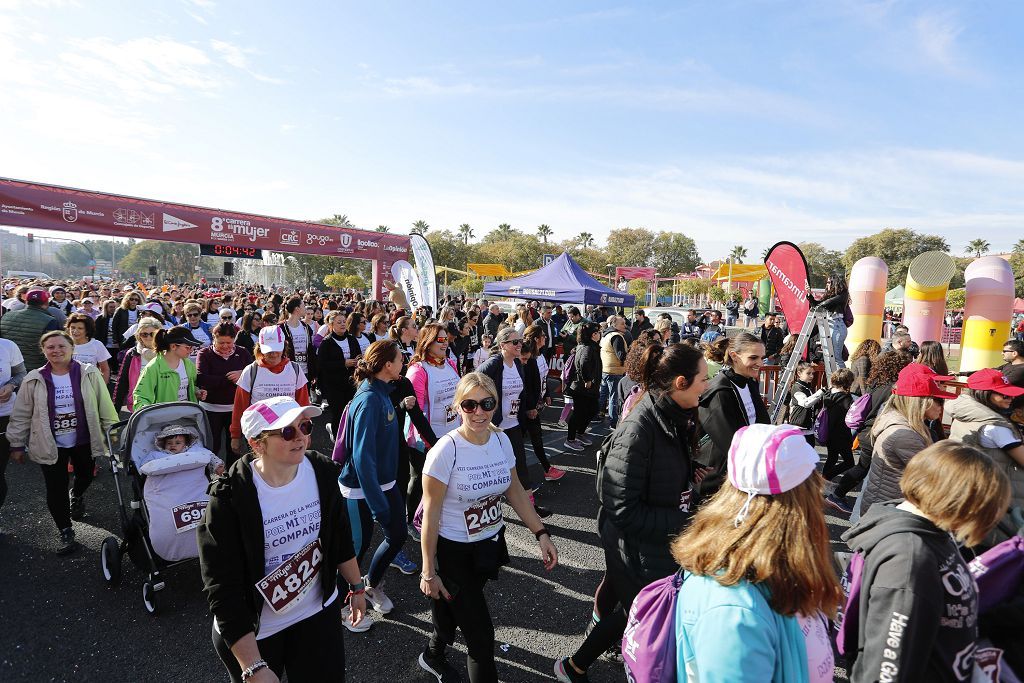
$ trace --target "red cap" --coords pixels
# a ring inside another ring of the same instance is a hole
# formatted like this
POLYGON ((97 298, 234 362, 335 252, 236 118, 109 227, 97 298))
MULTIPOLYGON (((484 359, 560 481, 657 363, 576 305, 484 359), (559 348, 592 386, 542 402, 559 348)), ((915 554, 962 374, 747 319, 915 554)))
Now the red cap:
POLYGON ((893 389, 895 395, 910 397, 928 397, 942 399, 954 399, 958 397, 955 393, 943 391, 936 382, 951 380, 953 376, 938 375, 932 368, 919 363, 911 363, 901 370, 893 389))
POLYGON ((1024 388, 1018 387, 1010 383, 1008 378, 998 369, 988 368, 972 373, 968 379, 968 387, 973 390, 984 391, 993 391, 1008 396, 1014 397, 1024 395, 1024 388))
POLYGON ((26 294, 26 302, 31 304, 42 305, 48 304, 50 297, 49 293, 46 289, 38 288, 32 288, 26 294))

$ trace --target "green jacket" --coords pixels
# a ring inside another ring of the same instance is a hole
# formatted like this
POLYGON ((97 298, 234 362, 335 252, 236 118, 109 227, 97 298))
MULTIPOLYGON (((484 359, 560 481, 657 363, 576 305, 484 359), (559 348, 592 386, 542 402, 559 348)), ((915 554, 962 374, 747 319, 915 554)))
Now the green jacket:
MULTIPOLYGON (((159 354, 143 368, 133 393, 133 410, 137 410, 147 405, 165 403, 178 402, 179 375, 177 371, 169 368, 165 358, 164 354, 159 354)), ((184 365, 188 381, 188 401, 197 402, 196 389, 196 380, 197 372, 194 363, 187 358, 181 361, 184 365)))

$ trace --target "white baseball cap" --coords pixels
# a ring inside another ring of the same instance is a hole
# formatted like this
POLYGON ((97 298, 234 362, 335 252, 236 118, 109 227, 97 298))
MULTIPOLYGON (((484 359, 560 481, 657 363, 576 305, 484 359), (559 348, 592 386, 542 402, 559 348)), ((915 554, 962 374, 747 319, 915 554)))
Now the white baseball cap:
POLYGON ((258 341, 260 349, 263 353, 282 352, 285 347, 285 338, 283 333, 278 325, 272 325, 261 328, 258 337, 258 341))
POLYGON ((218 315, 222 317, 227 314, 231 315, 232 319, 234 318, 236 313, 234 309, 229 307, 224 307, 219 309, 218 315))
POLYGON ((240 422, 242 431, 246 438, 255 438, 264 432, 280 429, 291 424, 300 417, 314 418, 322 414, 321 409, 315 406, 301 406, 293 398, 285 396, 279 396, 256 402, 243 411, 240 422))
POLYGON ((746 517, 750 502, 755 495, 774 495, 786 492, 800 485, 814 472, 820 456, 807 441, 801 429, 792 425, 777 425, 755 424, 738 429, 734 436, 728 454, 727 472, 729 481, 735 488, 748 494, 748 500, 737 515, 736 522, 737 526, 746 517))

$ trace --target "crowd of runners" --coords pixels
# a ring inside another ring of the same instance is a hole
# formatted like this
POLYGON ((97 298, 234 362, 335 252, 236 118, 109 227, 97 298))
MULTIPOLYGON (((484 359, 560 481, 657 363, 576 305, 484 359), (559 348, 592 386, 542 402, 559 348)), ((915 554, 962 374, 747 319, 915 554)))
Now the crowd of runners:
MULTIPOLYGON (((166 425, 145 457, 133 455, 143 474, 174 475, 183 460, 200 464, 206 509, 186 531, 194 534, 211 621, 212 646, 233 682, 343 680, 346 652, 372 625, 368 609, 385 615, 396 607, 386 591, 390 574, 418 575, 420 591, 431 599, 432 634, 419 646, 418 666, 440 682, 461 680, 446 653, 461 632, 470 682, 498 681, 494 629, 503 616, 489 611, 485 587, 509 561, 504 518, 512 514, 536 537, 537 574, 558 565, 558 541, 545 526, 544 484, 567 476, 546 454, 541 415, 556 397, 565 403, 555 427, 564 430, 564 450, 598 458, 594 528, 606 565, 576 648, 552 663, 557 681, 582 682, 598 657, 622 662, 634 681, 832 681, 838 647, 852 681, 964 681, 985 667, 981 653, 999 650, 1003 668, 1024 672, 1024 588, 1019 580, 993 605, 967 563, 986 548, 1011 548, 1024 502, 1024 342, 1006 340, 1003 366, 974 372, 953 394, 942 346, 896 327, 888 346, 866 340, 820 388, 813 354, 800 364, 779 425, 771 425, 761 380, 765 364, 786 364, 795 345, 773 316, 745 303, 746 329, 727 329, 739 312, 689 311, 685 323, 599 307, 518 303, 511 310, 489 301, 449 296, 435 309, 405 310, 354 292, 330 293, 251 285, 4 281, 0 329, 0 506, 8 493, 4 473, 10 461, 40 466, 58 554, 76 552, 75 522, 87 518, 88 495, 109 427, 144 407, 187 402, 202 407, 210 439, 178 425, 166 425), (854 558, 846 572, 837 567, 826 527, 825 509, 856 522, 844 537, 854 558), (324 414, 333 453, 310 451, 310 438, 324 414), (593 435, 597 424, 612 428, 601 444, 593 435)), ((831 335, 838 349, 846 338, 846 283, 835 277, 818 305, 832 314, 831 335)))

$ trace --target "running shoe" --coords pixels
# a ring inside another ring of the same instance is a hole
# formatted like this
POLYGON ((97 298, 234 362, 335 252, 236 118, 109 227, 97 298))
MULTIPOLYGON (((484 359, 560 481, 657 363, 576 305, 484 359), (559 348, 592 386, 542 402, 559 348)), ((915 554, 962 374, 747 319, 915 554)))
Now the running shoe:
POLYGON ((576 441, 580 443, 584 446, 587 447, 591 446, 593 442, 584 435, 577 435, 576 441))
POLYGON ((391 562, 390 566, 396 568, 404 574, 409 575, 416 573, 418 566, 416 563, 408 559, 404 553, 404 551, 400 551, 391 562))
POLYGON ((363 619, 356 625, 351 625, 351 608, 349 605, 345 605, 341 610, 342 620, 344 625, 350 632, 357 633, 365 632, 371 628, 373 624, 373 621, 368 614, 364 614, 363 619))
POLYGON ((420 654, 418 660, 419 666, 424 670, 436 677, 438 683, 460 683, 462 679, 458 671, 448 664, 443 654, 439 656, 432 655, 428 650, 420 654))
POLYGON ((77 548, 77 544, 75 540, 75 531, 71 528, 67 528, 59 531, 58 544, 56 551, 57 555, 65 555, 71 553, 77 548))
POLYGON ((411 523, 407 525, 408 534, 417 543, 421 542, 421 535, 420 531, 416 529, 417 528, 411 523))
POLYGON ((624 664, 623 656, 621 650, 621 642, 618 642, 609 647, 605 652, 600 655, 600 658, 604 660, 620 666, 624 664))
POLYGON ((372 588, 368 585, 365 590, 366 600, 372 608, 382 614, 388 614, 394 609, 394 605, 391 599, 385 594, 381 588, 372 588))
POLYGON ((535 510, 538 515, 541 519, 545 519, 549 517, 553 514, 553 511, 545 507, 539 505, 535 505, 535 510))
POLYGON ((72 493, 70 496, 70 515, 72 520, 77 521, 83 521, 87 516, 84 500, 81 496, 76 496, 72 493))
POLYGON ((564 443, 564 448, 570 450, 578 452, 583 452, 586 446, 577 439, 571 440, 567 439, 564 443))
POLYGON ((560 429, 566 429, 567 427, 567 422, 562 420, 561 420, 556 423, 556 426, 560 429))
POLYGON ((554 673, 557 680, 564 683, 590 683, 586 673, 581 674, 576 672, 569 662, 569 658, 555 660, 554 669, 554 673))
POLYGON ((833 508, 833 509, 848 515, 852 513, 852 509, 845 501, 834 494, 832 494, 825 497, 824 501, 827 506, 833 508))
POLYGON ((562 478, 566 473, 565 471, 553 466, 551 466, 545 473, 544 477, 546 481, 556 481, 562 478))

